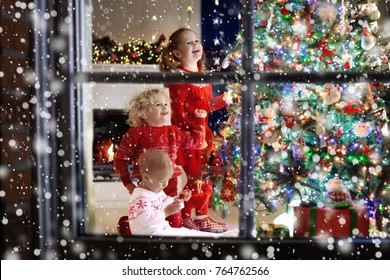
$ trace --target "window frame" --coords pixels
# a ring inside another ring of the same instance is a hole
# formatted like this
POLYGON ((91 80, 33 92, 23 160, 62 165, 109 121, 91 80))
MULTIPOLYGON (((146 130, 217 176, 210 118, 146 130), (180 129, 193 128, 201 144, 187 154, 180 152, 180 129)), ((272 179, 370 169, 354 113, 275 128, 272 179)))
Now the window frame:
MULTIPOLYGON (((253 20, 254 0, 242 0, 243 36, 243 68, 241 72, 184 73, 156 73, 108 72, 93 73, 84 60, 88 54, 87 46, 91 41, 87 33, 91 23, 86 15, 91 11, 92 2, 88 0, 54 0, 49 3, 40 0, 36 2, 35 17, 43 16, 46 11, 56 10, 58 14, 46 21, 49 28, 35 29, 34 37, 35 57, 35 75, 41 86, 36 90, 37 102, 35 109, 35 120, 34 133, 38 140, 38 145, 52 147, 52 150, 63 149, 65 153, 60 157, 55 153, 41 153, 35 152, 34 157, 38 167, 35 172, 37 218, 36 219, 36 242, 41 251, 40 259, 83 259, 165 259, 169 258, 182 259, 196 257, 200 259, 253 258, 243 250, 250 247, 253 252, 260 252, 266 256, 267 249, 274 246, 279 252, 273 257, 281 259, 294 259, 351 258, 351 255, 342 257, 337 250, 328 250, 319 242, 315 242, 315 238, 287 238, 279 240, 265 239, 255 239, 254 234, 254 201, 251 195, 253 191, 253 165, 252 154, 254 143, 254 122, 253 118, 254 102, 254 94, 244 94, 252 92, 256 83, 303 83, 390 82, 390 72, 384 72, 278 73, 267 73, 253 72, 253 20), (82 100, 82 84, 91 82, 102 83, 109 82, 120 83, 178 83, 182 82, 224 84, 236 81, 247 87, 242 96, 241 143, 241 158, 245 165, 241 164, 240 189, 243 198, 240 202, 239 238, 221 239, 216 240, 187 238, 188 239, 135 237, 127 237, 116 235, 107 235, 85 234, 86 212, 87 202, 84 187, 85 173, 80 171, 84 169, 83 133, 84 129, 81 108, 78 107, 82 100), (44 69, 51 69, 57 78, 62 80, 62 89, 56 94, 47 95, 56 80, 45 73, 44 69), (49 130, 48 113, 57 119, 57 131, 49 130), (66 39, 66 46, 60 51, 54 47, 55 40, 66 39), (65 64, 56 63, 60 57, 67 59, 65 64), (56 106, 46 109, 45 102, 50 102, 56 106), (196 241, 202 249, 195 250, 192 246, 196 241), (211 257, 206 255, 205 251, 213 251, 211 257), (58 137, 58 130, 62 135, 58 137)), ((366 253, 368 258, 373 258, 377 249, 371 239, 361 239, 357 238, 352 241, 352 250, 358 251, 361 245, 371 254, 366 253)), ((363 257, 354 253, 355 258, 363 257)))

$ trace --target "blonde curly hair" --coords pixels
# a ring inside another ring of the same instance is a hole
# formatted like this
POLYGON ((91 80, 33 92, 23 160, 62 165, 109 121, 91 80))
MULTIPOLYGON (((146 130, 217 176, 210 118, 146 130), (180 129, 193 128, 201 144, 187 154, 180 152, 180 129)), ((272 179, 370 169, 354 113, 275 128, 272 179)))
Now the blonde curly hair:
POLYGON ((156 89, 151 89, 145 90, 138 94, 135 98, 131 99, 124 110, 124 114, 128 116, 126 123, 133 127, 144 125, 145 123, 142 116, 146 114, 146 110, 149 104, 153 104, 159 98, 163 98, 163 100, 168 100, 170 103, 170 99, 168 93, 163 89, 154 88, 156 89))

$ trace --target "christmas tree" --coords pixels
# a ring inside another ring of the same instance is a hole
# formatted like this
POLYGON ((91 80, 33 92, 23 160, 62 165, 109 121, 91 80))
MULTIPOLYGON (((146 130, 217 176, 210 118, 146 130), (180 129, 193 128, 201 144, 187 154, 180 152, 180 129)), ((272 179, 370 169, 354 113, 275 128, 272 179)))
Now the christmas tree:
MULTIPOLYGON (((263 211, 274 212, 280 206, 288 206, 292 200, 299 200, 302 205, 322 206, 330 204, 334 207, 365 206, 379 230, 389 226, 390 200, 388 125, 389 101, 385 94, 390 90, 389 84, 378 83, 318 84, 259 84, 255 88, 255 112, 254 116, 255 130, 254 171, 256 214, 263 211), (345 190, 343 199, 331 199, 333 188, 345 190)), ((389 71, 390 40, 384 36, 383 30, 378 23, 380 15, 376 1, 352 1, 278 0, 274 1, 258 0, 255 5, 254 22, 254 67, 255 71, 274 72, 326 72, 389 71)), ((236 100, 229 107, 229 118, 220 130, 221 137, 217 138, 209 172, 216 187, 214 205, 226 211, 226 202, 238 200, 237 178, 240 172, 240 98, 241 90, 239 85, 230 85, 229 90, 236 100)), ((228 54, 222 64, 223 68, 239 70, 241 61, 241 34, 238 34, 236 47, 228 54)))

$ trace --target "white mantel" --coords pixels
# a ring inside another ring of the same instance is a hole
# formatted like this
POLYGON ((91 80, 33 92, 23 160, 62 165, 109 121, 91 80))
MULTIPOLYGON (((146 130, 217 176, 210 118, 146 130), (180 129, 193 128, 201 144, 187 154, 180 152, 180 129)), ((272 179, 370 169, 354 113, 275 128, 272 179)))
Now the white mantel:
MULTIPOLYGON (((142 84, 120 83, 91 83, 92 91, 92 100, 94 109, 123 109, 132 97, 144 90, 148 88, 164 88, 163 84, 142 84)), ((158 65, 148 65, 116 64, 94 64, 92 67, 92 72, 138 72, 159 72, 158 65)))

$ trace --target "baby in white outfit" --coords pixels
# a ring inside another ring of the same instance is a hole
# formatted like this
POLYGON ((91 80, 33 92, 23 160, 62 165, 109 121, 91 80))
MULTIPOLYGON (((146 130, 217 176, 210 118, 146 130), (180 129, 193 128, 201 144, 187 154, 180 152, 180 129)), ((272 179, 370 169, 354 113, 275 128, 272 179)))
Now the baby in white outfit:
POLYGON ((129 206, 129 224, 132 235, 142 235, 188 237, 211 237, 216 238, 224 236, 237 237, 237 231, 231 231, 223 233, 213 233, 187 229, 189 228, 172 228, 165 219, 168 216, 180 211, 183 205, 183 201, 188 200, 191 196, 191 191, 185 190, 177 197, 171 197, 166 195, 162 190, 167 186, 169 179, 173 176, 174 165, 167 154, 161 150, 151 149, 146 151, 139 157, 139 166, 142 180, 138 186, 131 195, 129 206))

